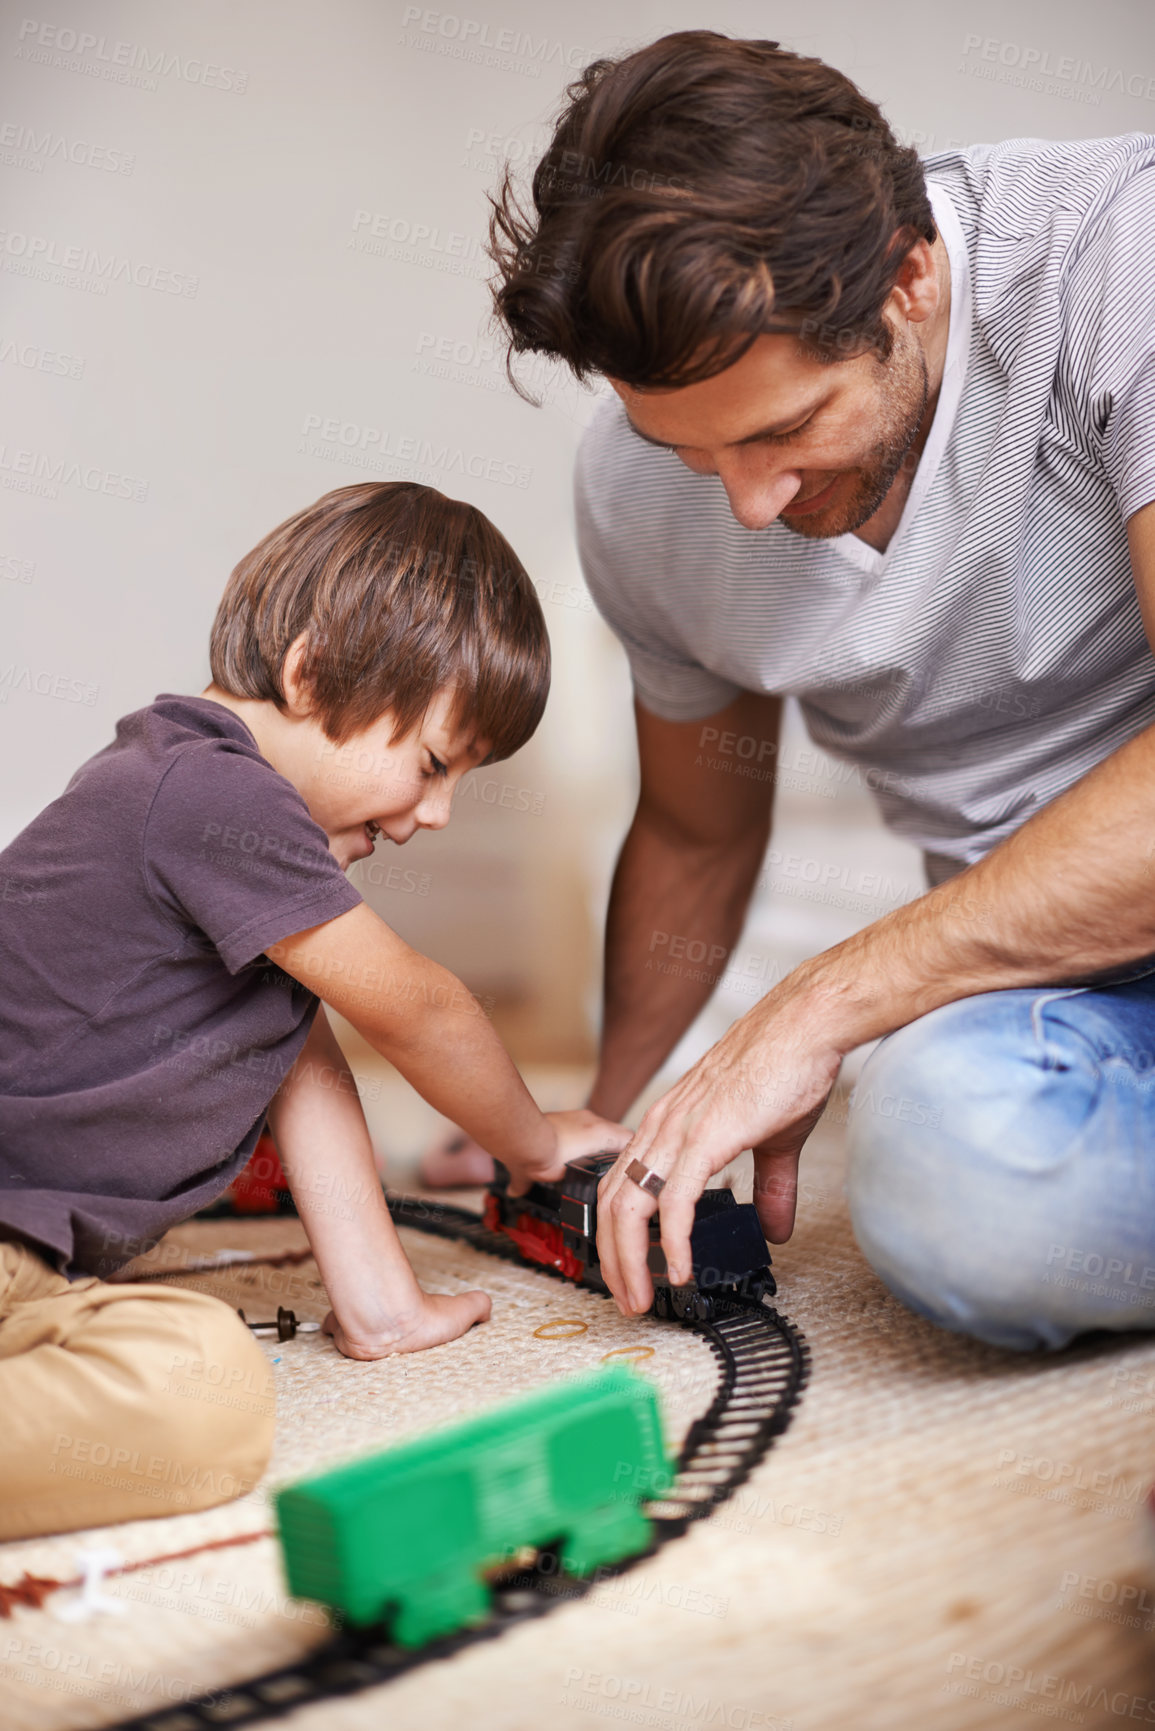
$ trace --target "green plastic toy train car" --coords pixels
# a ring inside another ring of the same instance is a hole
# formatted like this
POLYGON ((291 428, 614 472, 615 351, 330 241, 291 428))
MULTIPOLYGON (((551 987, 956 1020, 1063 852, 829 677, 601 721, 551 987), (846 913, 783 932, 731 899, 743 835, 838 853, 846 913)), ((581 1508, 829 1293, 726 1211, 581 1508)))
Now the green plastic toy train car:
POLYGON ((611 1366, 573 1377, 461 1424, 285 1487, 275 1497, 290 1592, 323 1603, 355 1626, 383 1622, 396 1644, 414 1648, 485 1613, 490 1603, 483 1570, 526 1546, 557 1548, 562 1568, 579 1577, 648 1548, 651 1528, 639 1505, 669 1485, 674 1469, 665 1456, 656 1391, 648 1381, 623 1366, 611 1366))

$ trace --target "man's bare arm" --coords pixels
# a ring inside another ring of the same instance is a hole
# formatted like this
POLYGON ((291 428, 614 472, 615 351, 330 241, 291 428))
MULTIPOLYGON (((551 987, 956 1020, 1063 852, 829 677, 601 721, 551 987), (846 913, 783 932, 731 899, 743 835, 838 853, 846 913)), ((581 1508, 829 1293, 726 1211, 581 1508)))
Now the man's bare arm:
MULTIPOLYGON (((672 1274, 689 1268, 688 1236, 695 1201, 707 1179, 747 1146, 755 1149, 755 1196, 768 1237, 778 1242, 791 1232, 798 1154, 822 1107, 844 1054, 867 1040, 887 1034, 948 1003, 987 991, 1079 981, 1155 955, 1155 728, 1146 729, 1106 759, 967 871, 798 967, 740 1020, 648 1113, 627 1152, 671 1180, 661 1199, 662 1240, 672 1274)), ((644 1309, 651 1288, 645 1265, 645 1223, 655 1204, 624 1177, 624 1158, 604 1181, 598 1226, 602 1267, 612 1291, 627 1310, 644 1309)), ((1152 503, 1127 524, 1133 571, 1149 639, 1155 642, 1155 509, 1152 503)))
POLYGON ((641 782, 637 811, 618 860, 607 916, 603 1034, 599 1069, 589 1101, 593 1110, 619 1119, 668 1055, 708 998, 740 933, 769 836, 781 700, 749 692, 716 715, 688 723, 669 723, 636 706, 641 782), (726 737, 759 742, 740 758, 734 743, 722 750, 726 737), (684 951, 691 943, 700 962, 687 961, 684 951))

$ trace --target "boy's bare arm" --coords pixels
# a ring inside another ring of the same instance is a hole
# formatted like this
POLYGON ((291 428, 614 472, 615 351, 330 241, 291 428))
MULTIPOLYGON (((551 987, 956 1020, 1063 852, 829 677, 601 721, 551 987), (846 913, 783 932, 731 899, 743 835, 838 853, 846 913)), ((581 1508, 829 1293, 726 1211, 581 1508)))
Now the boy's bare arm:
POLYGON ((489 1315, 489 1300, 479 1291, 447 1296, 423 1293, 406 1257, 386 1207, 367 1126, 352 1074, 321 1006, 301 1054, 269 1107, 268 1120, 333 1311, 325 1325, 345 1355, 368 1360, 392 1352, 413 1350, 449 1339, 489 1315))
POLYGON ((581 1153, 624 1147, 630 1134, 587 1113, 542 1115, 476 1000, 452 973, 411 948, 364 904, 345 914, 269 947, 269 957, 345 1017, 434 1107, 459 1125, 508 1167, 522 1186, 533 1178, 560 1178, 563 1162, 581 1153))

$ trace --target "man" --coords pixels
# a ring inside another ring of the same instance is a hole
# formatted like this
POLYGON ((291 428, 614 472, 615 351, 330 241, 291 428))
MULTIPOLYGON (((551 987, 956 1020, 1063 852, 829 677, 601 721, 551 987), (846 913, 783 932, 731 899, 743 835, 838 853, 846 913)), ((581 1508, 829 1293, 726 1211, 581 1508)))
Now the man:
POLYGON ((770 831, 771 786, 707 768, 710 741, 730 732, 772 761, 782 696, 796 695, 813 740, 871 771, 886 822, 924 848, 931 892, 801 966, 750 1011, 649 1112, 603 1188, 601 1249, 612 1290, 627 1314, 647 1306, 646 1222, 657 1206, 673 1277, 689 1274, 688 1229, 701 1187, 744 1147, 754 1148, 756 1202, 770 1240, 792 1230, 798 1157, 849 1049, 887 1034, 864 1072, 850 1126, 849 1204, 861 1249, 900 1297, 941 1324, 1008 1347, 1061 1346, 1083 1329, 1155 1327, 1155 668, 1143 624, 1155 621, 1155 136, 1056 145, 1032 139, 929 157, 899 148, 879 110, 837 71, 769 44, 685 31, 584 72, 521 209, 507 181, 495 204, 496 301, 515 352, 538 351, 608 378, 616 394, 587 432, 576 478, 581 557, 594 598, 629 653, 637 701, 641 796, 615 875, 608 922, 603 1052, 591 1106, 619 1119, 709 996, 710 977, 647 970, 654 932, 678 933, 721 956, 735 944, 770 831), (862 1104, 887 1096, 913 1103, 905 1122, 862 1104))

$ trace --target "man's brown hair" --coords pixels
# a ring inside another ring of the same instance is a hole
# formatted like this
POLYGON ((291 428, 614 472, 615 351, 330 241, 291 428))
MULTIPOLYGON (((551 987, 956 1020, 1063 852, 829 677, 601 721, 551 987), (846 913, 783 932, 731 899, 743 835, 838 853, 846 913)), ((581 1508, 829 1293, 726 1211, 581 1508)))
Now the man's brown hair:
POLYGON ((233 570, 214 621, 209 658, 215 683, 233 695, 267 699, 284 709, 283 664, 289 648, 302 631, 308 640, 300 671, 316 718, 329 738, 340 743, 392 710, 398 738, 417 726, 439 689, 456 691, 455 724, 489 746, 488 762, 508 757, 530 739, 540 720, 550 685, 550 651, 543 613, 531 581, 506 539, 478 509, 424 486, 402 482, 348 486, 329 493, 273 530, 233 570))
POLYGON ((623 59, 595 61, 571 86, 553 140, 532 177, 532 211, 520 201, 508 169, 493 204, 489 247, 500 272, 493 296, 513 354, 531 350, 564 360, 581 379, 596 371, 638 388, 677 388, 712 376, 739 359, 760 334, 792 332, 817 359, 838 360, 872 350, 886 360, 894 338, 881 313, 903 260, 917 240, 937 237, 917 151, 899 145, 879 109, 841 72, 768 41, 736 40, 705 30, 670 34, 623 59))

